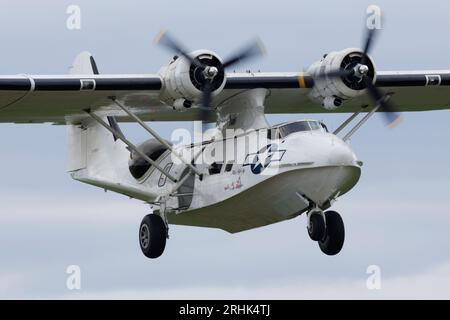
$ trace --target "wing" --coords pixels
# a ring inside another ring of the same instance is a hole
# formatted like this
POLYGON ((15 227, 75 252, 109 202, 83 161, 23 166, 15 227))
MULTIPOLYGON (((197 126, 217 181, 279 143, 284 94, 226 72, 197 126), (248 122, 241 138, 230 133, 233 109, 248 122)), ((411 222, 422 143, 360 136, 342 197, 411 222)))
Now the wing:
MULTIPOLYGON (((87 74, 85 75, 50 76, 32 76, 25 75, 0 77, 0 122, 19 123, 53 123, 62 124, 78 121, 86 116, 83 110, 92 109, 109 116, 118 116, 120 121, 128 121, 127 116, 112 103, 111 98, 115 97, 146 121, 191 121, 200 119, 200 112, 194 108, 181 112, 177 111, 161 102, 160 98, 163 82, 159 75, 107 75, 87 74)), ((364 96, 347 101, 344 106, 333 111, 327 111, 309 98, 308 94, 314 84, 312 77, 302 73, 235 73, 227 75, 228 80, 224 91, 215 98, 215 104, 219 104, 237 93, 254 88, 268 88, 270 93, 266 101, 266 113, 320 113, 335 112, 340 113, 356 111, 372 103, 364 96)), ((450 109, 450 71, 418 71, 416 72, 378 72, 376 86, 393 95, 393 100, 399 112, 450 109)))
MULTIPOLYGON (((266 101, 266 113, 278 114, 283 113, 293 114, 300 113, 344 113, 355 112, 372 104, 369 98, 365 95, 346 101, 344 105, 336 110, 328 111, 309 98, 308 93, 314 85, 312 77, 307 74, 299 73, 281 74, 275 73, 273 74, 256 74, 234 75, 230 76, 227 84, 226 89, 233 90, 257 88, 265 88, 270 89, 270 95, 266 101)), ((450 70, 444 71, 386 72, 378 72, 376 86, 391 95, 397 111, 402 112, 428 111, 435 110, 450 109, 450 70)))
POLYGON ((90 109, 107 116, 114 116, 125 117, 124 113, 119 111, 116 105, 112 102, 112 98, 118 99, 136 114, 143 115, 144 120, 192 120, 198 118, 198 111, 194 110, 184 113, 173 112, 173 108, 162 103, 159 98, 163 85, 163 81, 159 75, 100 75, 97 65, 92 55, 88 52, 82 52, 76 58, 68 76, 33 76, 25 75, 0 77, 0 122, 29 123, 40 123, 49 122, 58 124, 75 123, 82 121, 87 115, 84 110, 90 109))
POLYGON ((162 85, 161 78, 157 75, 127 75, 113 76, 93 75, 89 74, 84 76, 24 76, 0 77, 0 122, 29 123, 39 123, 48 122, 65 124, 66 122, 75 121, 86 116, 83 110, 88 109, 98 109, 110 115, 121 115, 111 101, 112 96, 125 102, 132 107, 137 113, 145 113, 148 120, 164 120, 166 115, 172 120, 179 120, 179 114, 174 113, 171 108, 161 103, 159 99, 159 95, 162 85))

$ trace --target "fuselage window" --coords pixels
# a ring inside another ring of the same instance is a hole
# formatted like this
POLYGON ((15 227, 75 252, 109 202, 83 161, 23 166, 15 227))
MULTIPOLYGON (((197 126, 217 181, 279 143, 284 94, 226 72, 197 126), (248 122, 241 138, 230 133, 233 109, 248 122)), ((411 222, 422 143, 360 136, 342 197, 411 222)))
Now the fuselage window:
POLYGON ((214 163, 210 166, 209 170, 209 174, 211 175, 220 174, 223 166, 223 164, 219 163, 214 163))
MULTIPOLYGON (((131 158, 129 162, 129 168, 130 172, 134 178, 138 180, 142 178, 151 168, 151 164, 147 162, 144 158, 132 151, 131 154, 131 158)), ((154 141, 150 141, 140 146, 141 151, 154 161, 156 161, 167 151, 166 147, 161 145, 154 141)))
MULTIPOLYGON (((133 176, 137 179, 139 179, 144 176, 147 171, 151 168, 151 164, 149 163, 144 159, 138 155, 138 158, 134 161, 132 166, 130 166, 130 169, 133 176)), ((165 149, 161 149, 149 154, 148 153, 149 158, 155 161, 162 155, 164 154, 166 150, 165 149)))

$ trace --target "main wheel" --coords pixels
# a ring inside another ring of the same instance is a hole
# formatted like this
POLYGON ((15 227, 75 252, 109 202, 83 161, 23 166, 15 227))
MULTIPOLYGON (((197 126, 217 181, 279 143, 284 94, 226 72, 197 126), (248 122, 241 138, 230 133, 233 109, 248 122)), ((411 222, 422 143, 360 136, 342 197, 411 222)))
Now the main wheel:
POLYGON ((325 222, 323 216, 319 213, 312 213, 310 217, 309 218, 309 222, 308 233, 310 237, 313 241, 317 241, 321 240, 325 237, 326 233, 326 229, 325 222))
POLYGON ((160 257, 163 253, 166 245, 167 233, 167 229, 165 224, 163 220, 159 215, 152 214, 144 217, 141 223, 139 231, 139 241, 141 249, 144 255, 150 259, 154 259, 160 257))
POLYGON ((345 232, 344 225, 343 221, 341 217, 337 212, 333 211, 329 211, 325 213, 326 221, 326 235, 323 239, 319 241, 319 245, 322 252, 330 256, 337 255, 341 250, 344 244, 345 236, 345 232))

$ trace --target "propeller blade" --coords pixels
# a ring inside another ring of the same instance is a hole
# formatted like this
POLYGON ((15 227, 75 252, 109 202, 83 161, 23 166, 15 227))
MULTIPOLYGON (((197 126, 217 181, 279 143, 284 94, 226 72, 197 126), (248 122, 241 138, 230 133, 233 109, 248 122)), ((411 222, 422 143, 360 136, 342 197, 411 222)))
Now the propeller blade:
POLYGON ((375 29, 368 29, 366 39, 364 46, 363 55, 361 62, 361 64, 366 65, 367 63, 369 53, 370 54, 376 35, 377 29, 373 28, 375 29))
POLYGON ((190 56, 188 52, 180 43, 170 36, 170 34, 165 30, 163 30, 156 36, 155 41, 158 44, 168 49, 176 54, 182 55, 184 57, 193 64, 199 67, 204 68, 206 67, 197 60, 190 56))
POLYGON ((201 109, 200 107, 201 113, 201 119, 204 124, 205 121, 206 123, 209 118, 209 112, 211 111, 212 91, 212 85, 210 81, 206 81, 202 89, 202 94, 201 109))
POLYGON ((369 95, 375 103, 379 103, 383 100, 384 96, 378 88, 373 84, 373 80, 369 77, 365 76, 364 79, 369 95))
POLYGON ((230 67, 238 63, 251 58, 261 56, 265 54, 266 52, 263 44, 261 40, 257 39, 251 43, 243 49, 223 63, 223 67, 226 68, 230 67))
POLYGON ((380 105, 380 110, 383 114, 387 122, 388 126, 392 128, 399 124, 401 120, 401 116, 397 113, 393 105, 389 101, 389 97, 386 95, 379 89, 374 85, 372 79, 366 76, 365 75, 364 79, 369 95, 372 99, 376 105, 380 105))
POLYGON ((372 47, 373 43, 376 34, 376 30, 378 29, 373 28, 375 29, 368 29, 367 38, 366 36, 366 41, 364 49, 364 53, 367 54, 369 53, 372 47))

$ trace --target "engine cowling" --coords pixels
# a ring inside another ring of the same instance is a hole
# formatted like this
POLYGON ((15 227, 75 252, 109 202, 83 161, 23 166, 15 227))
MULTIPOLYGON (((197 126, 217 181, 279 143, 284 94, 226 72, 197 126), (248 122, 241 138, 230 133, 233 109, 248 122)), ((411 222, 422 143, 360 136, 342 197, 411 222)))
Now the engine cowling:
MULTIPOLYGON (((339 70, 345 70, 349 71, 354 69, 362 64, 364 53, 359 49, 350 48, 339 52, 332 52, 326 55, 319 61, 315 63, 309 68, 308 72, 314 79, 314 87, 310 94, 311 98, 321 104, 325 109, 332 110, 342 106, 345 101, 359 96, 364 94, 366 90, 366 84, 361 76, 356 73, 348 76, 325 76, 339 70)), ((364 64, 368 69, 365 74, 375 83, 376 79, 376 70, 375 65, 372 59, 368 57, 364 64)))
MULTIPOLYGON (((202 89, 206 81, 204 70, 187 59, 183 57, 174 57, 174 60, 166 67, 162 69, 160 73, 162 77, 164 85, 164 89, 161 96, 161 100, 178 110, 182 110, 191 107, 193 103, 197 103, 201 100, 202 94, 202 89)), ((213 95, 216 95, 222 91, 226 83, 226 75, 223 66, 223 62, 220 57, 213 52, 208 50, 199 50, 190 54, 194 59, 199 61, 204 65, 211 67, 217 68, 218 71, 211 83, 211 90, 213 95)))

